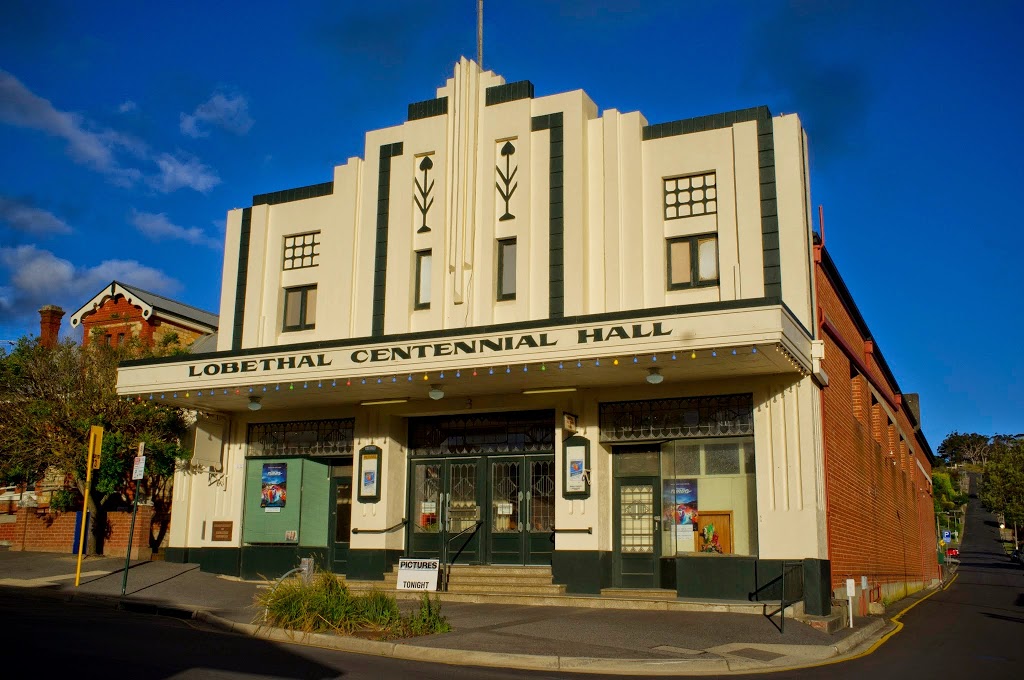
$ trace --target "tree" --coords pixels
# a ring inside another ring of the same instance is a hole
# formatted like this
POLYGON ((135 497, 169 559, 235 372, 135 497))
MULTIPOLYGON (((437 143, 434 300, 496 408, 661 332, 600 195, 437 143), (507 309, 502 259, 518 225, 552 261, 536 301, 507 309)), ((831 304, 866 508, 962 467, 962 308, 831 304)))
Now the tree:
POLYGON ((1018 435, 1008 436, 1004 435, 995 437, 996 444, 983 476, 980 497, 985 507, 991 511, 1002 514, 1007 524, 1014 526, 1015 535, 1013 540, 1017 541, 1016 528, 1024 523, 1024 436, 1018 435))
POLYGON ((989 436, 976 433, 961 433, 954 431, 945 438, 938 448, 939 457, 946 461, 949 465, 966 463, 985 466, 991 451, 991 445, 989 436))
MULTIPOLYGON (((129 502, 135 490, 130 474, 139 441, 146 442, 146 475, 141 484, 142 494, 152 499, 158 513, 164 512, 169 502, 169 485, 177 461, 188 456, 181 444, 188 430, 185 411, 116 395, 116 373, 119 360, 152 353, 133 340, 116 348, 96 342, 85 348, 69 340, 50 348, 25 337, 8 353, 0 349, 0 480, 30 483, 41 478, 49 468, 69 475, 95 518, 95 528, 105 527, 105 512, 129 502), (93 475, 93 489, 85 489, 88 436, 91 425, 101 425, 105 428, 100 469, 93 475)), ((90 537, 90 549, 96 550, 95 536, 90 537)))

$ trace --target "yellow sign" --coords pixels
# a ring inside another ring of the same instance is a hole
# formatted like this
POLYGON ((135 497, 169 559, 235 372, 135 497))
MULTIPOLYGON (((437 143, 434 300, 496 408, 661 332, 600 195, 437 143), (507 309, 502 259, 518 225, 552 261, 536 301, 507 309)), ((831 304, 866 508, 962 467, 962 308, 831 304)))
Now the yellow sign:
POLYGON ((101 464, 101 454, 103 434, 103 427, 94 425, 90 427, 88 460, 89 460, 91 469, 98 470, 101 464))

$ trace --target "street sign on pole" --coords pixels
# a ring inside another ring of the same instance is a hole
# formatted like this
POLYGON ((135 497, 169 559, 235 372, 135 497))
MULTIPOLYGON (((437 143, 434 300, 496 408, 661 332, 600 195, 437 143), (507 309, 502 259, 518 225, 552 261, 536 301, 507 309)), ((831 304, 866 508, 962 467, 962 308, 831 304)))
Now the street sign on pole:
POLYGON ((132 474, 132 481, 138 481, 144 479, 144 474, 146 458, 143 454, 134 458, 132 474))
POLYGON ((951 542, 951 532, 948 530, 944 530, 943 533, 943 540, 946 544, 947 543, 951 542))
POLYGON ((85 496, 83 501, 82 518, 79 536, 79 546, 75 576, 75 588, 79 587, 82 561, 85 549, 85 536, 88 513, 88 501, 91 490, 91 482, 92 470, 100 468, 100 455, 102 447, 103 431, 102 426, 94 425, 90 427, 86 466, 85 496))

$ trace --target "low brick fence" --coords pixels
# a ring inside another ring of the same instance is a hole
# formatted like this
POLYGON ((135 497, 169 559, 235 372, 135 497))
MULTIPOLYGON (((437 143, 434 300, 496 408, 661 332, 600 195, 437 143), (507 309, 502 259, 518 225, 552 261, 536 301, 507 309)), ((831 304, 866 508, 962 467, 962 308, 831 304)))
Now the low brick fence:
MULTIPOLYGON (((34 508, 20 508, 15 513, 3 515, 0 520, 0 544, 8 545, 11 551, 22 551, 72 553, 76 539, 75 532, 77 512, 41 512, 34 508)), ((101 554, 111 557, 126 556, 131 520, 131 510, 107 513, 101 554)), ((149 505, 139 505, 132 545, 131 559, 150 559, 152 555, 150 544, 150 532, 154 517, 154 508, 149 505)))

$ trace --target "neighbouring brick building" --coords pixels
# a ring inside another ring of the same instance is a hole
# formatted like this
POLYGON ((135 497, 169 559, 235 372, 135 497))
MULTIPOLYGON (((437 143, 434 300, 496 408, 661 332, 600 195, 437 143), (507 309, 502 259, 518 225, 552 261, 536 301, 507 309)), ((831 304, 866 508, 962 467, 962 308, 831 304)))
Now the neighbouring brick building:
POLYGON ((83 329, 83 346, 95 341, 116 346, 136 335, 146 347, 170 340, 168 334, 174 334, 180 347, 187 347, 199 338, 216 332, 218 323, 217 315, 117 281, 113 281, 73 314, 70 320, 72 327, 83 329))
POLYGON ((848 577, 868 579, 869 595, 938 578, 929 487, 931 453, 918 422, 812 227, 807 142, 799 117, 759 107, 652 125, 638 112, 601 109, 581 90, 537 97, 530 81, 510 82, 463 59, 435 98, 410 104, 406 123, 367 133, 364 158, 350 158, 322 184, 255 195, 251 206, 228 212, 218 334, 216 351, 122 363, 118 393, 201 412, 194 464, 177 475, 168 558, 198 562, 205 570, 249 576, 279 576, 306 555, 351 579, 382 581, 399 556, 438 558, 455 538, 471 536, 459 560, 501 569, 532 567, 565 593, 717 599, 780 598, 784 573, 800 584, 807 613, 827 614, 848 577))

